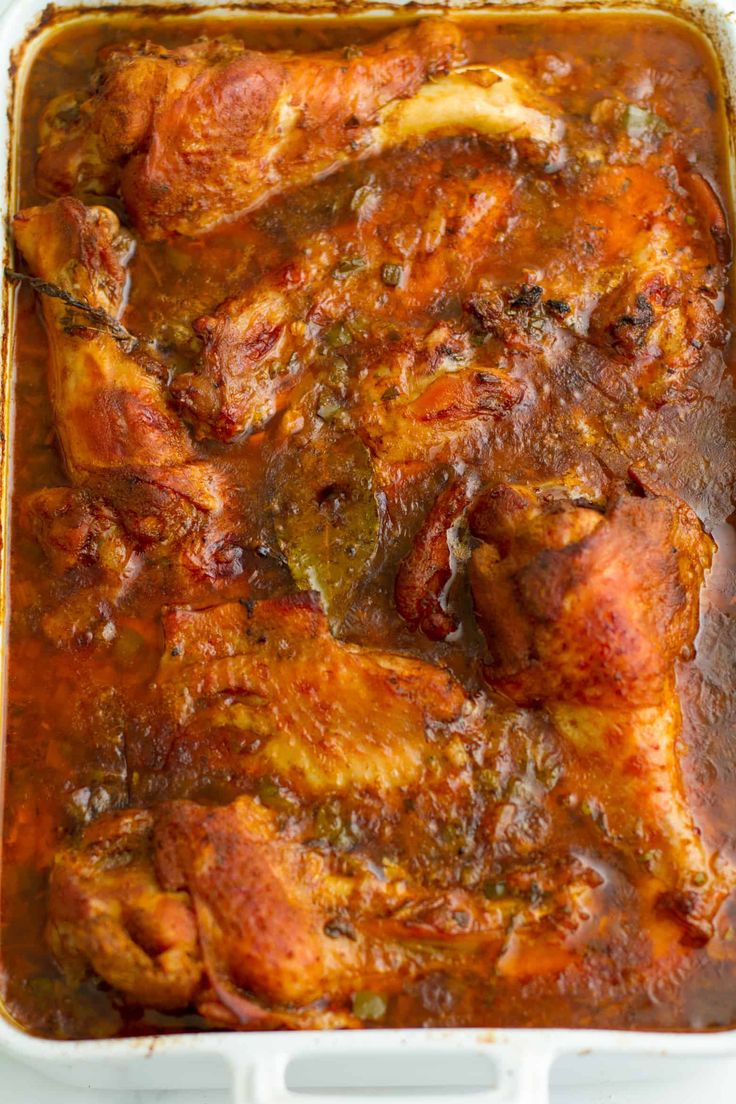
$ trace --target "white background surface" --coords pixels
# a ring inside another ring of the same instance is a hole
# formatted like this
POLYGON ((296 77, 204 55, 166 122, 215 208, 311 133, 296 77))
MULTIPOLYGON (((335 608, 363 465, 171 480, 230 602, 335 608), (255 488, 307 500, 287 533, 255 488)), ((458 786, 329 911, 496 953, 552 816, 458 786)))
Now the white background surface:
MULTIPOLYGON (((572 1089, 559 1088, 553 1091, 551 1104, 736 1104, 736 1060, 705 1060, 693 1059, 684 1067, 680 1062, 670 1078, 655 1082, 621 1083, 615 1086, 585 1086, 572 1089)), ((0 1051, 0 1103, 5 1104, 229 1104, 229 1094, 218 1091, 116 1091, 80 1088, 62 1085, 23 1065, 0 1051)), ((441 1104, 442 1096, 427 1096, 421 1104, 441 1104)), ((296 1104, 309 1104, 309 1095, 297 1095, 295 1099, 296 1104)), ((349 1097, 335 1096, 335 1104, 349 1104, 349 1097)), ((407 1095, 407 1104, 419 1104, 420 1097, 407 1095)), ((471 1093, 467 1097, 468 1104, 472 1104, 473 1097, 471 1093)))

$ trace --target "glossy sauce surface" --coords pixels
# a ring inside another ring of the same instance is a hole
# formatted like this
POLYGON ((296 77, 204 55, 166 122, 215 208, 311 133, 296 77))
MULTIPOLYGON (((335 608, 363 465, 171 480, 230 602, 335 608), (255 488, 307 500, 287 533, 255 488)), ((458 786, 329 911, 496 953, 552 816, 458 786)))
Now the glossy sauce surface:
MULTIPOLYGON (((45 942, 48 876, 55 850, 99 812, 181 798, 217 804, 249 791, 273 804, 279 781, 253 777, 191 751, 172 760, 168 732, 151 688, 164 647, 160 610, 177 602, 202 607, 231 598, 280 596, 296 590, 282 558, 272 553, 273 458, 280 448, 275 425, 229 445, 205 442, 199 446, 238 486, 242 532, 242 571, 181 591, 181 580, 163 561, 148 567, 114 615, 114 639, 55 644, 43 622, 73 598, 81 580, 55 579, 22 518, 21 503, 30 492, 67 483, 56 446, 47 388, 47 341, 32 293, 23 287, 19 293, 14 348, 15 380, 10 668, 8 689, 1 948, 6 1008, 26 1029, 39 1034, 75 1038, 203 1029, 212 1026, 196 1013, 166 1014, 133 1006, 93 976, 72 982, 56 965, 45 942)), ((433 974, 392 997, 381 1026, 555 1026, 693 1030, 724 1028, 736 1024, 736 909, 722 908, 706 948, 683 946, 676 925, 641 901, 637 872, 605 850, 588 813, 572 815, 555 795, 558 771, 568 771, 563 789, 584 807, 584 777, 575 778, 537 725, 531 720, 500 740, 499 770, 506 788, 493 815, 510 823, 509 846, 532 847, 541 834, 536 818, 553 825, 554 848, 586 857, 605 881, 610 925, 567 964, 526 977, 511 965, 506 974, 478 969, 474 975, 433 974)), ((465 139, 443 139, 420 151, 399 151, 372 162, 358 163, 200 238, 136 243, 124 322, 129 331, 153 339, 179 372, 192 366, 201 349, 189 323, 291 261, 306 237, 338 227, 358 190, 379 183, 388 193, 427 178, 473 179, 489 169, 517 176, 522 213, 516 231, 497 241, 487 267, 497 281, 514 282, 552 265, 561 240, 576 227, 575 211, 561 207, 551 185, 507 156, 465 139)), ((706 826, 712 847, 729 855, 736 845, 736 698, 732 658, 735 641, 732 505, 736 408, 727 347, 703 371, 687 400, 664 403, 641 419, 622 408, 612 413, 594 454, 623 478, 629 466, 640 464, 688 502, 717 539, 718 552, 704 592, 697 657, 679 672, 684 725, 681 751, 690 802, 706 826)), ((612 94, 654 97, 660 115, 677 123, 681 147, 725 191, 723 94, 713 60, 697 36, 675 21, 636 16, 465 17, 473 63, 536 58, 538 79, 567 66, 577 76, 550 93, 569 117, 582 118, 612 94)), ((54 95, 85 83, 104 44, 145 38, 174 47, 199 35, 232 33, 255 48, 307 51, 373 39, 385 26, 377 20, 158 20, 105 16, 95 23, 60 30, 41 51, 27 84, 21 133, 19 208, 45 201, 33 185, 38 115, 54 95)), ((447 471, 419 467, 413 478, 397 479, 371 576, 352 601, 339 632, 351 641, 433 659, 452 670, 470 692, 478 691, 480 643, 466 592, 457 594, 463 631, 449 643, 435 643, 406 626, 393 607, 393 576, 447 471)), ((339 805, 341 823, 359 823, 362 848, 379 864, 398 846, 427 880, 459 877, 474 848, 461 795, 437 792, 432 809, 389 818, 377 797, 345 797, 339 805)), ((570 466, 560 425, 553 422, 542 396, 535 416, 498 442, 485 470, 507 479, 539 479, 570 466)), ((439 319, 458 310, 451 292, 431 307, 439 319)), ((323 820, 336 814, 324 800, 323 820)), ((108 203, 125 218, 118 199, 108 203)))

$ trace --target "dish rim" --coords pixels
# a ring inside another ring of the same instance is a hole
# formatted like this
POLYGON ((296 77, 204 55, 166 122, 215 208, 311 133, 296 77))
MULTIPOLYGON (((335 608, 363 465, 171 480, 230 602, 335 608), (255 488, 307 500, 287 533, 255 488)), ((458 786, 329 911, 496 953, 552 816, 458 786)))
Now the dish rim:
MULTIPOLYGON (((371 1029, 366 1031, 242 1032, 201 1032, 106 1039, 59 1040, 33 1035, 14 1020, 0 1000, 0 1045, 14 1056, 72 1084, 120 1088, 122 1076, 132 1087, 212 1087, 228 1069, 237 1100, 257 1104, 318 1103, 319 1095, 296 1095, 286 1088, 286 1069, 292 1060, 306 1056, 389 1056, 410 1053, 487 1054, 497 1068, 496 1087, 473 1097, 474 1104, 517 1102, 545 1104, 550 1067, 559 1056, 614 1055, 636 1057, 736 1057, 736 1028, 682 1032, 563 1028, 494 1029, 476 1028, 371 1029), (191 1071, 201 1067, 202 1084, 193 1084, 191 1071)), ((164 12, 173 19, 189 13, 210 17, 329 18, 371 18, 400 13, 512 14, 622 12, 674 17, 695 28, 714 50, 727 97, 727 181, 730 209, 734 211, 734 182, 736 74, 736 14, 725 0, 600 0, 590 3, 561 0, 451 0, 444 4, 390 0, 342 5, 339 0, 268 0, 227 5, 181 4, 171 0, 136 0, 105 5, 86 0, 61 0, 52 8, 40 0, 11 0, 0 15, 0 47, 8 65, 3 81, 9 110, 0 116, 0 140, 6 152, 1 201, 5 223, 14 208, 17 155, 15 140, 26 79, 35 56, 61 25, 135 10, 164 12)), ((3 279, 0 319, 0 352, 2 356, 0 432, 0 701, 6 697, 9 590, 8 542, 13 456, 12 340, 16 289, 3 279)), ((3 800, 5 717, 3 713, 0 746, 0 813, 3 800)), ((6 236, 3 263, 9 264, 13 245, 6 236)), ((393 1099, 382 1092, 380 1099, 387 1104, 393 1099)))

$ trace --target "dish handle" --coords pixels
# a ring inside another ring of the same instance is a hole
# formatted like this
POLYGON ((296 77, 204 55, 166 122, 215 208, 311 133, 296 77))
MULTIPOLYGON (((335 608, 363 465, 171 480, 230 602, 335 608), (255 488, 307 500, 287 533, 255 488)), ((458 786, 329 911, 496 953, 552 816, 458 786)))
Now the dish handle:
POLYGON ((549 1082, 553 1053, 535 1049, 477 1044, 453 1053, 447 1058, 456 1064, 465 1054, 469 1059, 481 1057, 488 1063, 490 1085, 478 1080, 470 1086, 443 1089, 442 1079, 430 1086, 420 1072, 423 1068, 423 1048, 413 1052, 393 1050, 384 1044, 377 1053, 368 1057, 375 1069, 383 1066, 384 1076, 370 1087, 365 1087, 366 1053, 361 1054, 360 1070, 351 1071, 350 1056, 331 1056, 322 1051, 319 1058, 315 1049, 295 1047, 288 1052, 272 1052, 255 1061, 250 1056, 240 1064, 236 1055, 232 1055, 233 1077, 233 1104, 374 1104, 408 1104, 421 1098, 422 1090, 437 1104, 518 1104, 549 1104, 550 1096, 549 1082), (290 1087, 287 1074, 291 1065, 301 1060, 324 1063, 325 1069, 333 1068, 333 1076, 326 1075, 324 1087, 290 1087), (386 1083, 385 1071, 396 1058, 401 1060, 404 1071, 397 1086, 386 1083), (410 1056, 419 1075, 414 1085, 406 1076, 407 1060, 410 1056), (334 1066, 339 1068, 338 1081, 334 1080, 334 1066))

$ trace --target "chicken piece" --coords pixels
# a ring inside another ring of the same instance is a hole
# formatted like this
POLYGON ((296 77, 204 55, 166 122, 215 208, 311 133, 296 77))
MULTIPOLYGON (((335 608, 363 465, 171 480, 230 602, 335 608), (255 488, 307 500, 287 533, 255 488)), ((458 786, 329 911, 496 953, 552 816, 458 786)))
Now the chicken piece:
MULTIPOLYGON (((227 440, 262 426, 287 402, 296 385, 312 369, 318 372, 328 357, 357 354, 371 366, 380 395, 391 383, 376 355, 377 348, 395 358, 396 327, 409 330, 440 296, 448 298, 464 288, 494 238, 508 222, 513 210, 514 173, 494 165, 478 150, 456 150, 454 174, 440 174, 442 162, 432 150, 401 160, 402 176, 397 185, 392 165, 375 164, 370 183, 356 190, 351 211, 335 224, 294 241, 294 260, 195 322, 194 327, 205 343, 201 363, 195 372, 182 374, 173 382, 173 393, 184 410, 194 418, 199 433, 227 440)), ((429 370, 437 371, 441 356, 435 340, 429 370)))
POLYGON ((442 640, 458 628, 458 622, 442 603, 444 595, 453 575, 453 559, 447 533, 459 520, 477 489, 477 480, 468 476, 453 480, 437 497, 418 533, 409 552, 400 564, 395 583, 395 601, 398 612, 413 628, 419 628, 432 639, 442 640))
POLYGON ((354 411, 355 426, 380 467, 408 464, 474 463, 488 455, 488 443, 494 432, 494 423, 509 420, 516 408, 523 404, 527 391, 524 381, 511 375, 495 360, 490 362, 486 350, 471 351, 466 333, 455 335, 447 324, 442 324, 432 329, 423 342, 408 341, 400 345, 378 347, 378 357, 384 354, 377 371, 366 374, 360 381, 354 411))
POLYGON ((667 495, 616 493, 605 505, 503 484, 484 494, 470 513, 471 531, 484 542, 472 554, 470 574, 475 609, 493 659, 485 674, 492 687, 520 704, 544 704, 561 732, 578 754, 592 808, 597 807, 611 837, 633 850, 666 888, 663 898, 683 922, 691 938, 702 942, 710 936, 712 916, 734 878, 731 868, 718 870, 689 808, 676 750, 682 724, 675 682, 676 659, 691 654, 699 619, 699 592, 715 546, 687 505, 667 495))
POLYGON ((122 586, 130 572, 133 551, 114 514, 106 504, 83 489, 60 487, 42 489, 26 497, 22 503, 22 516, 25 524, 44 550, 54 575, 59 576, 82 565, 91 568, 115 585, 122 586))
POLYGON ((97 630, 103 631, 109 620, 111 610, 129 590, 140 570, 140 558, 111 508, 83 488, 43 488, 26 497, 21 504, 21 518, 26 528, 36 539, 45 553, 51 569, 51 600, 44 603, 41 625, 47 638, 59 646, 88 639, 97 630), (77 583, 76 592, 68 593, 69 580, 77 583))
POLYGON ((275 814, 242 797, 226 808, 210 810, 188 803, 173 803, 159 822, 159 845, 171 867, 157 861, 165 885, 187 885, 195 900, 202 944, 210 978, 221 1002, 241 1024, 253 1015, 252 1004, 244 1002, 238 990, 247 990, 267 1004, 297 1007, 328 1001, 339 1007, 357 991, 399 992, 405 980, 476 956, 488 966, 501 952, 511 920, 537 930, 542 918, 559 931, 565 906, 580 893, 571 928, 579 925, 591 900, 584 871, 577 870, 577 880, 535 910, 511 896, 492 901, 459 888, 440 891, 420 886, 396 866, 386 878, 378 878, 358 856, 347 874, 331 854, 307 849, 296 840, 278 837, 275 814))
POLYGON ((54 195, 73 191, 111 194, 119 186, 138 230, 147 238, 163 238, 174 233, 195 234, 282 191, 302 185, 342 165, 436 133, 470 132, 539 142, 558 148, 563 129, 539 96, 520 78, 482 66, 441 78, 463 58, 461 29, 449 21, 426 20, 364 47, 302 55, 285 52, 259 53, 234 40, 206 40, 172 49, 150 44, 107 48, 89 93, 61 97, 49 106, 42 122, 38 180, 41 190, 54 195))
POLYGON ((126 529, 143 543, 173 541, 223 509, 223 494, 218 475, 210 464, 198 461, 184 426, 166 403, 162 381, 166 369, 117 324, 125 289, 125 260, 131 245, 113 212, 105 208, 88 208, 68 197, 46 206, 23 210, 14 219, 15 239, 34 277, 42 281, 42 304, 50 345, 50 388, 56 428, 67 471, 73 483, 113 504, 126 529))
POLYGON ((559 246, 545 249, 545 268, 536 269, 527 262, 539 248, 538 231, 539 215, 534 194, 516 199, 518 216, 514 228, 515 253, 521 259, 516 286, 513 280, 501 286, 496 278, 481 280, 466 302, 485 330, 514 349, 525 349, 553 322, 608 355, 612 380, 607 389, 614 390, 617 376, 637 389, 643 398, 656 404, 687 391, 688 380, 710 350, 723 344, 727 333, 720 317, 730 249, 726 220, 715 192, 695 173, 677 173, 670 152, 660 151, 636 162, 585 167, 576 178, 573 189, 566 180, 557 182, 556 220, 559 246))
POLYGON ((428 742, 428 735, 461 721, 468 702, 460 686, 447 671, 418 659, 342 643, 331 636, 325 616, 309 594, 294 598, 266 600, 254 604, 228 603, 205 610, 173 609, 164 616, 166 647, 157 682, 180 733, 173 754, 189 757, 204 733, 204 754, 216 756, 218 730, 236 731, 247 746, 241 768, 257 775, 278 775, 296 789, 315 795, 362 787, 386 792, 411 783, 422 773, 424 762, 437 748, 428 742))
POLYGON ((582 769, 582 811, 595 819, 605 836, 629 853, 652 878, 653 888, 644 888, 643 899, 654 898, 659 908, 673 915, 682 926, 686 943, 703 946, 713 934, 713 921, 720 906, 736 884, 736 870, 707 845, 689 803, 677 752, 682 730, 682 716, 675 691, 660 707, 602 708, 574 703, 552 702, 546 706, 556 726, 577 755, 582 769))
POLYGON ((163 1009, 180 1009, 190 1004, 201 983, 202 967, 195 916, 187 893, 161 888, 150 862, 150 851, 153 815, 140 809, 106 815, 86 828, 81 848, 59 852, 51 877, 48 940, 58 959, 77 974, 88 965, 108 983, 143 1004, 163 1009))
MULTIPOLYGON (((667 195, 659 198, 659 210, 626 245, 628 253, 618 275, 610 281, 589 317, 588 332, 593 341, 612 348, 620 356, 637 365, 637 382, 646 398, 660 399, 682 391, 694 369, 701 363, 705 350, 723 345, 727 332, 720 318, 721 296, 726 282, 725 267, 730 259, 730 246, 723 211, 719 220, 696 187, 690 194, 690 204, 677 195, 678 202, 665 206, 667 195), (701 222, 706 224, 711 240, 692 231, 701 222)), ((624 181, 610 178, 598 183, 596 190, 613 185, 618 196, 625 188, 624 181)), ((656 199, 648 187, 649 207, 655 207, 656 199)), ((703 179, 694 174, 682 179, 687 188, 688 180, 703 179)))
POLYGON ((280 394, 294 382, 294 376, 301 366, 298 354, 288 339, 287 326, 292 310, 287 293, 267 288, 224 302, 213 316, 206 316, 196 320, 193 327, 204 343, 202 363, 196 372, 183 372, 172 383, 172 395, 182 411, 194 419, 199 436, 214 436, 227 440, 261 427, 276 414, 280 394))
POLYGON ((247 208, 288 186, 299 186, 359 153, 350 147, 365 144, 380 109, 396 98, 413 95, 429 77, 446 71, 462 57, 462 33, 452 24, 432 21, 402 30, 351 57, 342 50, 302 56, 287 52, 259 53, 232 39, 203 40, 174 50, 148 43, 108 49, 92 82, 92 94, 76 96, 77 112, 67 100, 51 104, 42 125, 38 178, 43 189, 55 194, 79 188, 109 194, 122 181, 122 193, 144 235, 157 238, 173 231, 193 233, 247 208))
POLYGON ((355 992, 397 993, 406 980, 449 967, 489 969, 503 949, 512 920, 515 934, 526 929, 531 965, 536 954, 544 959, 551 945, 561 948, 588 918, 596 879, 580 867, 567 876, 572 879, 535 906, 512 896, 491 900, 463 889, 437 890, 421 886, 396 867, 381 877, 357 854, 349 866, 335 854, 306 847, 299 831, 280 834, 278 816, 246 796, 216 808, 178 801, 162 805, 153 813, 131 812, 105 817, 87 830, 80 846, 60 852, 52 876, 49 932, 52 946, 68 970, 86 963, 133 1001, 167 1009, 191 1002, 214 1023, 252 1028, 359 1026, 360 1003, 350 1004, 355 992))
POLYGON ((491 670, 493 685, 521 704, 563 699, 598 706, 660 706, 668 695, 675 659, 693 643, 698 627, 700 587, 715 547, 690 509, 673 498, 619 494, 605 506, 538 495, 534 491, 502 484, 479 500, 470 515, 471 531, 485 542, 471 559, 471 577, 477 614, 495 661, 491 670))

